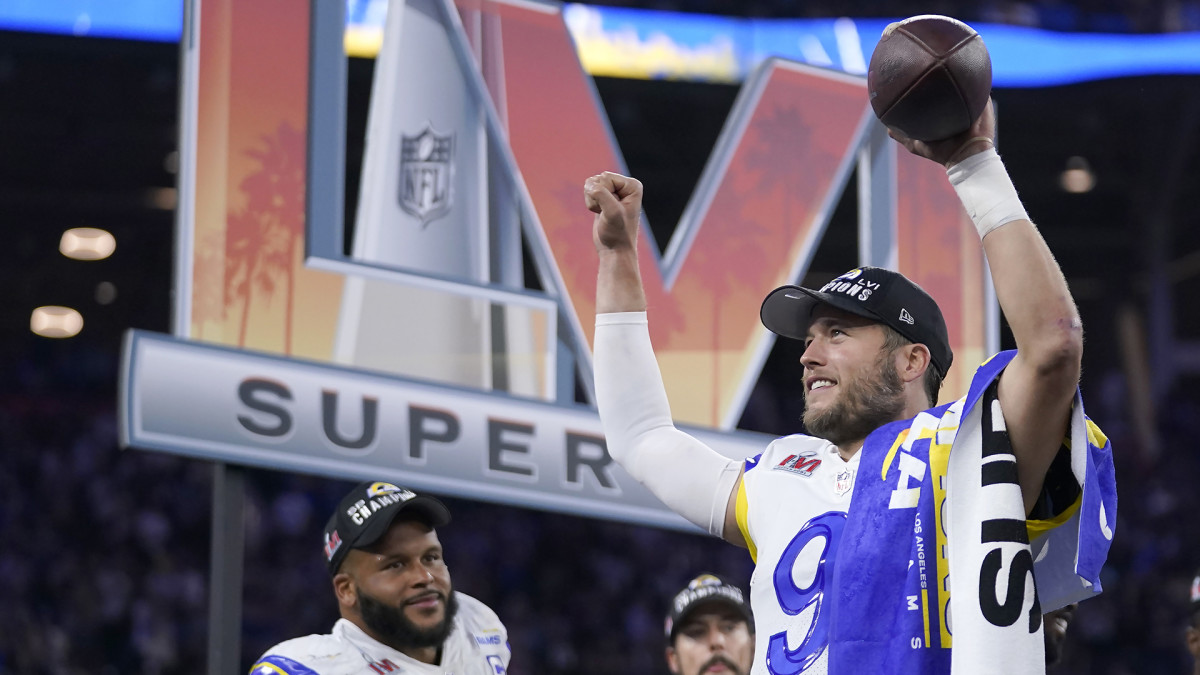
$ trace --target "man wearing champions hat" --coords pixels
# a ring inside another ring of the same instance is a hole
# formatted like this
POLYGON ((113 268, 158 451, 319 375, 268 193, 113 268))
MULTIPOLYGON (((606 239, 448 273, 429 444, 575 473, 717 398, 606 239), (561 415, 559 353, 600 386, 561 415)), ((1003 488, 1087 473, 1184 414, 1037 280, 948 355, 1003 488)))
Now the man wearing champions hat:
POLYGON ((728 675, 747 675, 751 668, 754 646, 754 630, 751 610, 741 589, 712 574, 701 574, 689 582, 673 599, 665 624, 667 641, 666 660, 671 673, 675 675, 706 675, 710 673, 722 673, 728 675))
POLYGON ((929 144, 898 138, 910 152, 940 163, 980 234, 1000 304, 1018 349, 996 355, 978 368, 965 398, 938 407, 937 393, 953 358, 944 317, 928 293, 900 274, 871 266, 851 270, 816 290, 784 285, 768 294, 759 313, 765 328, 806 345, 801 359, 805 433, 774 440, 761 455, 743 462, 728 459, 674 426, 651 344, 636 249, 643 188, 635 179, 608 172, 585 181, 585 205, 596 214, 592 231, 599 258, 594 364, 597 401, 611 456, 671 508, 698 526, 748 550, 756 563, 750 593, 757 628, 753 673, 1044 673, 1043 613, 1100 592, 1099 575, 1115 527, 1116 496, 1111 451, 1102 432, 1085 417, 1077 388, 1083 343, 1081 322, 1063 275, 1038 231, 1026 215, 994 146, 994 113, 991 104, 971 129, 958 137, 929 144))
POLYGON ((506 630, 492 610, 474 598, 454 591, 435 528, 449 524, 450 513, 441 501, 386 482, 365 482, 356 486, 342 500, 325 527, 324 550, 341 617, 328 635, 311 635, 282 642, 268 650, 252 667, 250 675, 333 675, 383 672, 468 675, 498 675, 506 672, 510 657, 506 630))

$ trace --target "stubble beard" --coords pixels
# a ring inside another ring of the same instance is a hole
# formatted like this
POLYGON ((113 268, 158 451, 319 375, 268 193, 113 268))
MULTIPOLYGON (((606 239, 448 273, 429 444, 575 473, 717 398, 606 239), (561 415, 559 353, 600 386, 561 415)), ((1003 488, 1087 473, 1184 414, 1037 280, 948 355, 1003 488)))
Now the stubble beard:
POLYGON ((842 388, 839 399, 826 409, 818 412, 810 410, 807 404, 807 391, 803 422, 808 434, 831 441, 836 447, 848 442, 862 440, 873 431, 883 425, 899 419, 905 408, 903 385, 889 352, 881 351, 872 371, 861 373, 849 382, 840 382, 838 386, 842 388))
POLYGON ((405 615, 403 606, 394 607, 356 589, 356 593, 361 616, 366 626, 386 644, 401 651, 430 647, 440 647, 449 636, 453 628, 453 621, 458 609, 458 603, 453 591, 443 597, 444 605, 444 616, 440 622, 427 628, 419 627, 405 615))
POLYGON ((704 663, 700 668, 699 673, 705 673, 709 668, 718 663, 723 663, 730 671, 731 675, 745 675, 745 672, 729 657, 722 655, 716 655, 704 663))

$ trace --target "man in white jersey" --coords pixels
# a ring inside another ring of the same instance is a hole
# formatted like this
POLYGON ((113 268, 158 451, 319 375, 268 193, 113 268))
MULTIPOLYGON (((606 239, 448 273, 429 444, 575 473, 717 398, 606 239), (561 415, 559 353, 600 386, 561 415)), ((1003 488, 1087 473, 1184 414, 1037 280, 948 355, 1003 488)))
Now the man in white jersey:
POLYGON ((709 674, 746 675, 750 672, 753 657, 754 643, 753 615, 742 590, 716 575, 705 573, 693 578, 673 599, 665 623, 665 631, 668 642, 666 657, 669 670, 674 675, 705 675, 709 674))
POLYGON ((585 205, 596 214, 592 233, 599 259, 595 348, 596 394, 610 453, 627 471, 688 520, 738 546, 748 547, 757 564, 750 586, 757 634, 754 673, 1020 673, 1045 671, 1039 593, 1051 609, 1099 591, 1099 570, 1111 539, 1116 507, 1110 449, 1102 433, 1084 417, 1077 390, 1082 350, 1082 325, 1062 273, 1019 200, 994 146, 994 113, 991 104, 968 132, 952 139, 928 144, 897 137, 909 151, 942 164, 979 232, 999 300, 1018 348, 981 365, 965 399, 936 408, 938 390, 952 358, 942 313, 929 295, 902 275, 876 268, 853 269, 816 291, 786 285, 769 293, 759 313, 766 327, 784 337, 801 340, 806 434, 776 439, 761 456, 742 463, 726 458, 674 427, 652 349, 636 252, 643 187, 632 178, 606 172, 585 181, 585 205), (1038 585, 1033 585, 1034 552, 1038 553, 1038 585))
POLYGON ((282 642, 268 650, 251 668, 251 675, 336 675, 394 673, 453 675, 498 675, 506 672, 510 657, 506 629, 492 610, 472 597, 454 591, 435 528, 449 524, 451 514, 441 501, 386 482, 369 481, 359 484, 344 497, 326 525, 324 549, 341 616, 328 635, 311 635, 282 642))

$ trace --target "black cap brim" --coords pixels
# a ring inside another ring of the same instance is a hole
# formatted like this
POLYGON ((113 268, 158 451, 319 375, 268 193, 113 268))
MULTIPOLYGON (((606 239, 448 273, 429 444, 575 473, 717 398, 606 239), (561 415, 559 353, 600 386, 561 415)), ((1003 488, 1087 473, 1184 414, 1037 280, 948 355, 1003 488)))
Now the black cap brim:
POLYGON ((864 309, 861 304, 849 299, 845 296, 821 292, 793 285, 786 285, 775 289, 765 297, 760 310, 760 320, 767 329, 781 336, 801 341, 806 341, 808 329, 813 319, 813 312, 818 304, 826 304, 850 313, 875 321, 884 322, 882 318, 864 309))

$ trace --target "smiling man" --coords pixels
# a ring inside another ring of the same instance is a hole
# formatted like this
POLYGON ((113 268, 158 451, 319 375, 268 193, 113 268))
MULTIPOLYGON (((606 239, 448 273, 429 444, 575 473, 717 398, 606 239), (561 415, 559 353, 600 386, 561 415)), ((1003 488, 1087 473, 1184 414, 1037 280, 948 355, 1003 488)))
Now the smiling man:
POLYGON ((946 322, 931 295, 900 273, 875 267, 854 268, 816 289, 786 285, 769 292, 759 311, 766 329, 804 344, 797 381, 805 396, 804 432, 775 439, 760 455, 742 462, 725 457, 674 425, 652 346, 637 249, 643 196, 640 181, 608 171, 585 180, 584 205, 595 214, 591 233, 598 256, 594 358, 596 399, 611 457, 673 510, 712 534, 748 549, 756 565, 750 585, 755 627, 754 675, 814 673, 933 674, 1044 673, 1043 613, 1100 592, 1099 575, 1116 523, 1115 471, 1106 437, 1085 416, 1078 390, 1083 342, 1081 321, 1062 272, 1023 207, 995 148, 995 111, 990 104, 971 129, 956 137, 926 144, 892 134, 909 152, 941 164, 979 234, 999 303, 1018 349, 996 355, 978 367, 965 397, 939 406, 938 391, 953 359, 946 322))
POLYGON ((326 526, 324 549, 341 617, 330 634, 308 636, 285 641, 268 650, 251 669, 251 675, 330 675, 393 672, 456 675, 500 675, 506 672, 510 656, 506 630, 492 610, 474 598, 455 592, 436 529, 450 523, 450 513, 441 501, 386 482, 362 482, 344 497, 326 526))
POLYGON ((675 675, 746 675, 750 672, 754 649, 754 633, 752 613, 741 589, 712 574, 702 574, 691 580, 674 598, 665 623, 665 630, 668 642, 666 658, 670 672, 675 675))

